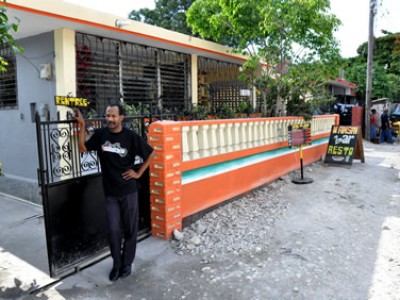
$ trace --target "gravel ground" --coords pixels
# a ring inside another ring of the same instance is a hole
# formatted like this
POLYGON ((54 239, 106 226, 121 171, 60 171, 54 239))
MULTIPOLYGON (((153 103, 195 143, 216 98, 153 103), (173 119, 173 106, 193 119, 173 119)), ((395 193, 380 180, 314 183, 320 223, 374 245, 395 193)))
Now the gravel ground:
POLYGON ((270 247, 269 243, 274 233, 273 229, 277 219, 281 218, 287 210, 290 203, 284 196, 286 190, 290 184, 290 178, 287 176, 278 180, 263 188, 256 190, 245 196, 216 209, 184 229, 181 236, 176 231, 175 240, 171 240, 171 244, 177 254, 182 255, 186 254, 195 255, 203 255, 205 264, 207 262, 220 261, 224 259, 225 255, 230 254, 237 256, 250 253, 251 254, 267 251, 270 247))

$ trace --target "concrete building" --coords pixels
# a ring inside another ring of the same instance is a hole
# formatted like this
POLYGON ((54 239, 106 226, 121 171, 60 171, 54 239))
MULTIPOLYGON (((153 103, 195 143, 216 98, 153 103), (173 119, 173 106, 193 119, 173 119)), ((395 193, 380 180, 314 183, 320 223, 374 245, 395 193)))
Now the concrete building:
POLYGON ((26 50, 15 55, 11 49, 4 46, 0 48, 0 55, 6 59, 9 64, 7 73, 0 75, 0 138, 1 142, 0 157, 3 172, 6 176, 35 183, 37 179, 38 158, 34 116, 37 111, 42 119, 65 119, 71 105, 83 106, 87 111, 93 110, 101 115, 108 102, 121 100, 129 104, 145 104, 153 107, 162 103, 164 108, 182 110, 198 103, 212 107, 227 103, 234 104, 244 99, 240 92, 247 88, 237 78, 239 68, 246 58, 232 53, 230 49, 221 45, 142 23, 120 18, 113 15, 96 11, 59 0, 8 0, 7 5, 7 14, 11 22, 19 21, 19 29, 15 36, 16 42, 26 50))
POLYGON ((344 79, 341 76, 334 81, 329 81, 326 87, 326 88, 328 92, 331 96, 335 97, 337 102, 345 104, 353 104, 357 102, 356 93, 356 89, 357 85, 344 79))

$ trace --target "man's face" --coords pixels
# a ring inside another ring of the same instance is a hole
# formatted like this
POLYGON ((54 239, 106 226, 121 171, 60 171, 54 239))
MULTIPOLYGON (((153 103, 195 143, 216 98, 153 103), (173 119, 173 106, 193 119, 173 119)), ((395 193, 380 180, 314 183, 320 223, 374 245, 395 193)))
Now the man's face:
POLYGON ((124 116, 119 114, 119 110, 118 107, 114 106, 108 106, 106 110, 106 119, 107 125, 110 131, 113 132, 119 132, 122 128, 122 122, 124 118, 124 116))

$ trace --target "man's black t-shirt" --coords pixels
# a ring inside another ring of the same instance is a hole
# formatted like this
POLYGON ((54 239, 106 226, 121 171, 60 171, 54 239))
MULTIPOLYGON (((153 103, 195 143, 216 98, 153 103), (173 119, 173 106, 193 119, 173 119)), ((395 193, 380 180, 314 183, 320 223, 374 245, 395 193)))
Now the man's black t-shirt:
POLYGON ((104 192, 106 196, 123 196, 136 191, 137 189, 136 181, 134 179, 126 180, 122 178, 122 173, 133 168, 136 156, 140 157, 145 161, 149 156, 153 150, 138 134, 124 127, 121 132, 115 133, 110 132, 108 128, 99 128, 85 144, 88 151, 96 150, 101 161, 100 162, 102 171, 104 192))
POLYGON ((381 116, 381 128, 382 130, 386 130, 390 128, 389 123, 389 118, 387 114, 388 113, 383 113, 381 116))

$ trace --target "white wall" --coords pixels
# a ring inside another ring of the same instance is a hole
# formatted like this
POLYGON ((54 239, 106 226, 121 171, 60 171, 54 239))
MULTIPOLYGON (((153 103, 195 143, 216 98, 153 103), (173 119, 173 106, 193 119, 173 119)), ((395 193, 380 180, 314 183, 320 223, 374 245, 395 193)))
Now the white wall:
POLYGON ((38 110, 42 112, 42 108, 46 105, 50 108, 52 116, 55 118, 55 107, 54 103, 55 85, 55 81, 54 76, 51 80, 39 79, 39 66, 43 64, 50 63, 54 66, 54 42, 53 33, 50 32, 17 41, 25 50, 25 52, 17 55, 17 78, 18 92, 17 90, 18 105, 17 109, 0 109, 0 161, 3 165, 2 170, 7 176, 34 182, 37 180, 38 157, 37 152, 36 133, 35 124, 31 118, 31 103, 35 103, 38 110))

